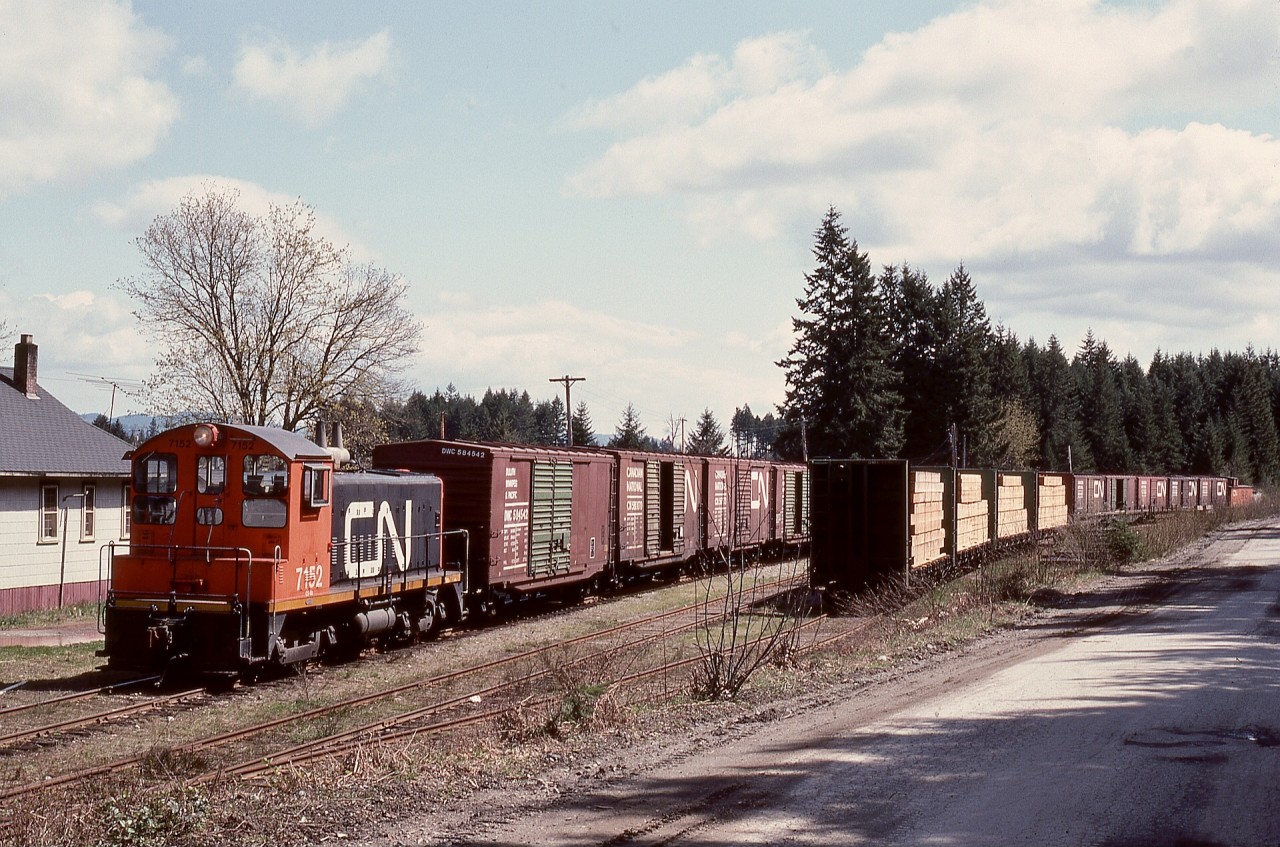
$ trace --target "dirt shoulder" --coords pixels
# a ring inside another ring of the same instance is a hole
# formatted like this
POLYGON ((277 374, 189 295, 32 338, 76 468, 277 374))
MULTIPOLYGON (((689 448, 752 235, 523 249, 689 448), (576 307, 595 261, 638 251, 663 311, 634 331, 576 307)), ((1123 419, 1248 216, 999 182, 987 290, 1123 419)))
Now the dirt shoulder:
POLYGON ((900 658, 880 672, 826 684, 818 689, 781 692, 749 704, 690 704, 614 734, 562 746, 543 744, 538 750, 522 750, 524 758, 509 779, 482 779, 470 785, 445 787, 432 810, 365 828, 361 842, 372 847, 430 844, 583 844, 668 843, 696 830, 711 808, 752 804, 752 785, 725 782, 728 771, 742 772, 745 763, 760 774, 779 770, 782 751, 794 751, 818 740, 837 715, 842 729, 870 724, 911 704, 916 706, 985 679, 1013 665, 1060 649, 1075 637, 1142 615, 1200 578, 1200 570, 1239 549, 1264 522, 1233 525, 1161 561, 1143 563, 1122 574, 1100 578, 1069 592, 1051 592, 1039 598, 1042 604, 1015 627, 997 630, 957 647, 926 651, 900 658), (652 796, 657 774, 662 774, 663 795, 652 796))

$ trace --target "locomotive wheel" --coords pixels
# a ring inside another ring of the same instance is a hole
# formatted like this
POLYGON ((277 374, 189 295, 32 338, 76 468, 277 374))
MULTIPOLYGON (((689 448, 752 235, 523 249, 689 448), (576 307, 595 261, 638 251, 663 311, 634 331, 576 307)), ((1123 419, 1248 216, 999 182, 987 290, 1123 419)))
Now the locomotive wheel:
POLYGON ((442 622, 442 611, 435 602, 429 600, 425 605, 422 615, 418 620, 416 625, 419 638, 424 641, 434 639, 440 631, 442 622))

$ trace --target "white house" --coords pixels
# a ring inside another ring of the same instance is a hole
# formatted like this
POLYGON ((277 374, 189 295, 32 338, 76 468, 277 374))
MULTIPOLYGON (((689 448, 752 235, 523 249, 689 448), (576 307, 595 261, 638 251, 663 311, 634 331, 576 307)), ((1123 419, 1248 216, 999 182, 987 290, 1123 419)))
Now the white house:
POLYGON ((37 384, 38 349, 28 334, 15 345, 14 368, 0 368, 0 615, 98 599, 106 546, 126 541, 129 531, 128 501, 129 463, 122 458, 132 445, 85 421, 37 384))

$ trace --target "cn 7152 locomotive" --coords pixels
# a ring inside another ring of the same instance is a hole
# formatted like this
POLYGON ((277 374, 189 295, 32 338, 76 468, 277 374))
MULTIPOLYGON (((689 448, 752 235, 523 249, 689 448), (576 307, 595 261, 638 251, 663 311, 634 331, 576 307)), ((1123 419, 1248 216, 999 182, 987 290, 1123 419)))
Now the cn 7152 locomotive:
POLYGON ((132 450, 131 536, 128 548, 112 555, 108 596, 103 612, 106 637, 104 651, 110 666, 162 670, 177 662, 205 672, 233 674, 355 651, 372 639, 409 639, 433 634, 442 622, 461 618, 466 575, 462 564, 443 561, 442 483, 435 475, 416 473, 336 473, 332 454, 298 434, 266 427, 196 424, 165 431, 132 450))

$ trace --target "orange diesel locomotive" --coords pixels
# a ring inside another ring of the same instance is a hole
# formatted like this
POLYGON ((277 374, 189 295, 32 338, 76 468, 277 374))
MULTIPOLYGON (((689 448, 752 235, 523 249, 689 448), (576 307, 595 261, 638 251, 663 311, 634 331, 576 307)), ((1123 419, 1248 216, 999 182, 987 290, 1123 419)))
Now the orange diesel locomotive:
POLYGON ((176 663, 215 673, 240 674, 326 655, 354 653, 371 640, 405 640, 433 634, 442 621, 461 618, 466 587, 463 565, 443 562, 442 483, 435 475, 415 473, 335 473, 332 452, 299 435, 274 428, 203 423, 174 428, 145 441, 132 451, 131 537, 127 550, 111 551, 109 593, 103 610, 106 638, 103 652, 111 666, 163 671, 176 663))

